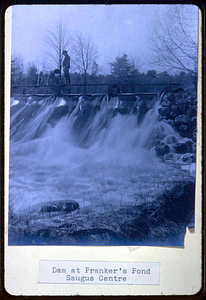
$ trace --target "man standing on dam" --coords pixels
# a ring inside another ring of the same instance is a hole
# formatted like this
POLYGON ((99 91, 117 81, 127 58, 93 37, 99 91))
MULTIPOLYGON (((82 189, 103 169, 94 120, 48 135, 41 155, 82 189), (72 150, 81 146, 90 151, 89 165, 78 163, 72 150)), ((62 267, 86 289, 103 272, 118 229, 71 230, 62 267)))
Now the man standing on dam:
POLYGON ((66 80, 66 84, 70 84, 71 82, 69 73, 70 65, 70 57, 67 52, 66 50, 63 50, 62 54, 65 56, 63 63, 63 67, 64 75, 66 80))

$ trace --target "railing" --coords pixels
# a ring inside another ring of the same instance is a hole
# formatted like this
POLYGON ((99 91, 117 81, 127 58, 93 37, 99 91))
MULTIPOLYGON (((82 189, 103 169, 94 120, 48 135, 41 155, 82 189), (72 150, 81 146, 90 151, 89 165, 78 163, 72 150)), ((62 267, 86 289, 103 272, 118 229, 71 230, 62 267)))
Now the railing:
POLYGON ((48 96, 52 95, 59 96, 78 96, 83 95, 94 96, 98 96, 106 94, 110 97, 115 96, 143 96, 141 95, 149 96, 153 96, 157 95, 160 91, 146 92, 142 92, 142 88, 147 86, 154 87, 167 86, 167 89, 172 91, 173 86, 180 86, 180 83, 149 83, 124 84, 123 83, 113 84, 105 84, 107 83, 99 84, 95 83, 93 84, 72 84, 68 85, 64 84, 50 85, 11 85, 11 95, 22 95, 29 96, 33 95, 40 96, 48 96), (84 92, 77 93, 71 91, 73 87, 84 87, 84 92), (91 93, 85 92, 87 87, 95 87, 95 92, 91 93), (102 92, 97 93, 97 87, 108 87, 102 92), (44 93, 35 94, 36 89, 43 90, 44 93), (140 91, 136 91, 136 87, 140 87, 140 91), (20 90, 20 93, 15 93, 15 90, 20 90))

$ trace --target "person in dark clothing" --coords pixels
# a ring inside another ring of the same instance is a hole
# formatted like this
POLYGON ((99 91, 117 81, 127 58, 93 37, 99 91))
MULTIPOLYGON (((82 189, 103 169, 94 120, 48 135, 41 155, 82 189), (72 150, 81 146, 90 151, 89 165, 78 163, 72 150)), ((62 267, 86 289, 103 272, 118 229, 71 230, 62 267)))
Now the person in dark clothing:
POLYGON ((62 54, 65 56, 63 63, 63 67, 64 75, 66 80, 66 84, 70 84, 71 83, 69 71, 70 67, 70 57, 67 52, 66 50, 63 50, 62 54))
POLYGON ((61 80, 60 76, 61 74, 59 69, 55 69, 55 70, 50 72, 48 79, 48 84, 53 85, 57 84, 61 84, 61 80))

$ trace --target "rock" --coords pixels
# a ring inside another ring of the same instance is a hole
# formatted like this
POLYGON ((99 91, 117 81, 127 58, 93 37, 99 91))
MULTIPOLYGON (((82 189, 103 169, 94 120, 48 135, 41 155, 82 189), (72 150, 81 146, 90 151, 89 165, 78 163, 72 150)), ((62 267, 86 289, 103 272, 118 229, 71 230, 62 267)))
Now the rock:
POLYGON ((169 119, 170 120, 166 119, 165 122, 169 124, 169 125, 173 127, 174 125, 174 121, 169 119))
POLYGON ((176 113, 176 115, 179 115, 181 111, 180 110, 177 105, 172 105, 171 108, 174 113, 176 113))
POLYGON ((196 116, 194 117, 192 117, 191 122, 192 126, 195 127, 196 127, 197 120, 196 116))
POLYGON ((60 228, 72 228, 73 225, 68 223, 63 223, 63 224, 58 227, 60 228))
POLYGON ((173 160, 174 156, 174 154, 170 152, 171 153, 165 154, 164 159, 167 160, 173 160))
POLYGON ((167 190, 160 196, 158 198, 159 201, 162 201, 162 204, 160 208, 160 213, 165 219, 173 221, 180 224, 187 224, 194 217, 195 197, 195 182, 191 181, 182 181, 169 190, 167 190))
POLYGON ((188 149, 186 144, 184 143, 178 143, 173 146, 175 150, 176 153, 182 154, 187 153, 188 149))
POLYGON ((197 132, 196 134, 196 129, 194 129, 192 135, 192 139, 195 143, 196 142, 196 138, 197 132))
POLYGON ((196 154, 196 143, 193 143, 192 148, 192 153, 196 154))
POLYGON ((168 116, 170 112, 170 107, 160 107, 158 110, 159 114, 162 116, 168 116))
POLYGON ((186 113, 190 118, 195 117, 196 117, 197 114, 197 110, 196 106, 190 106, 188 110, 187 109, 186 113))
POLYGON ((176 104, 180 110, 184 113, 187 111, 188 107, 188 103, 186 99, 179 99, 181 100, 177 100, 176 103, 176 104))
POLYGON ((156 155, 159 157, 163 156, 171 151, 170 150, 170 149, 168 145, 164 143, 161 143, 155 147, 156 155))
POLYGON ((185 143, 187 147, 187 151, 191 153, 192 153, 192 148, 193 142, 191 141, 186 141, 185 143))
POLYGON ((160 140, 164 139, 165 135, 163 132, 160 132, 156 133, 156 134, 155 138, 160 140))
POLYGON ((40 212, 50 213, 52 212, 61 211, 61 209, 58 205, 52 204, 47 204, 41 208, 40 212))
POLYGON ((162 101, 161 105, 163 106, 161 107, 168 107, 172 106, 173 102, 172 102, 167 99, 163 101, 162 101))
POLYGON ((78 209, 79 209, 79 203, 74 200, 56 200, 58 201, 53 201, 49 203, 48 203, 41 208, 40 212, 48 213, 55 212, 60 212, 69 213, 78 209))
POLYGON ((159 116, 159 121, 161 121, 168 122, 168 118, 165 116, 159 116))
POLYGON ((185 131, 186 133, 189 132, 189 127, 186 125, 180 125, 179 130, 179 131, 184 133, 185 131))
POLYGON ((170 113, 171 120, 172 118, 174 120, 176 118, 177 114, 176 112, 172 111, 170 113))
POLYGON ((173 103, 175 102, 175 98, 174 94, 170 93, 169 93, 165 95, 164 100, 168 100, 173 103))
POLYGON ((79 203, 73 200, 69 200, 71 201, 67 201, 60 203, 60 205, 62 209, 65 213, 69 213, 78 209, 79 209, 79 203))
POLYGON ((174 92, 172 93, 176 94, 182 92, 184 92, 184 89, 182 88, 178 88, 172 91, 174 92))
POLYGON ((184 155, 182 159, 184 163, 185 162, 191 164, 193 161, 193 156, 195 156, 191 153, 188 153, 184 155))
POLYGON ((188 125, 190 121, 190 117, 186 115, 182 114, 184 115, 180 115, 176 117, 174 123, 176 126, 184 124, 182 125, 188 125))
POLYGON ((178 142, 178 140, 176 136, 172 135, 171 136, 167 136, 165 139, 165 142, 168 144, 174 144, 178 142))
POLYGON ((180 131, 181 136, 190 138, 191 136, 191 131, 189 127, 190 126, 184 125, 180 125, 179 129, 179 133, 180 131))

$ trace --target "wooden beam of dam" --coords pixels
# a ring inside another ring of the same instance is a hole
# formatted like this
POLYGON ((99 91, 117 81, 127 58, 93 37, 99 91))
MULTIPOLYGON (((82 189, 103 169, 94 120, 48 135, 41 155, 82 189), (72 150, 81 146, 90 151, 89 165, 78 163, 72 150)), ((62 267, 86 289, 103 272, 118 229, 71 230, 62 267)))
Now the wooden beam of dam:
MULTIPOLYGON (((85 96, 92 97, 105 96, 108 94, 104 93, 97 93, 93 94, 87 93, 80 93, 78 94, 60 94, 59 98, 60 97, 76 97, 85 96)), ((158 95, 157 91, 156 93, 152 92, 154 93, 150 92, 152 93, 122 93, 116 94, 113 96, 111 97, 119 97, 124 96, 122 97, 133 96, 156 96, 158 95)), ((53 94, 14 94, 11 96, 26 97, 33 97, 31 96, 38 97, 50 97, 55 95, 53 94)), ((130 100, 133 101, 137 101, 135 100, 130 100)), ((86 99, 89 100, 91 99, 86 99)))
POLYGON ((129 87, 136 86, 159 86, 176 85, 180 86, 180 83, 143 83, 129 84, 125 84, 117 83, 109 84, 103 83, 105 84, 72 84, 68 85, 64 84, 48 85, 43 84, 41 85, 11 85, 12 88, 18 87, 25 88, 23 87, 27 88, 32 87, 36 88, 45 87, 52 87, 59 86, 63 88, 65 87, 66 88, 78 86, 83 86, 81 87, 88 86, 123 86, 131 86, 129 87))

